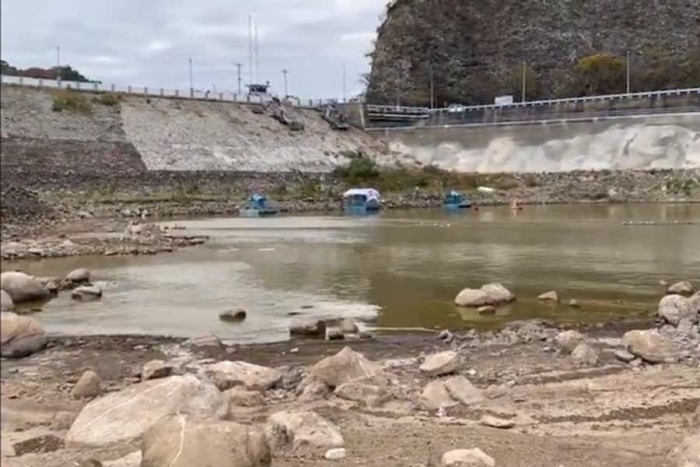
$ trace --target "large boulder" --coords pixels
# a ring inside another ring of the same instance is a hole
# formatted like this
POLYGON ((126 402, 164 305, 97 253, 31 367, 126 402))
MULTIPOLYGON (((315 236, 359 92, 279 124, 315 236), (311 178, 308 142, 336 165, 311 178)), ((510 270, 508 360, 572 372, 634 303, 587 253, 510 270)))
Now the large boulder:
POLYGON ((222 361, 206 367, 206 373, 219 389, 224 391, 235 386, 243 386, 249 389, 264 390, 270 389, 282 381, 282 373, 274 369, 245 362, 239 361, 222 361))
POLYGON ((580 365, 589 366, 594 366, 598 361, 599 357, 597 351, 589 345, 583 342, 578 344, 571 354, 571 357, 574 362, 580 365))
POLYGON ((420 396, 419 403, 422 408, 429 411, 433 411, 458 405, 460 403, 454 399, 447 390, 444 380, 436 380, 427 384, 420 396))
POLYGON ((345 383, 356 381, 365 381, 380 386, 384 386, 388 383, 383 369, 377 364, 367 359, 361 354, 354 351, 350 347, 346 347, 335 355, 322 360, 312 367, 310 374, 318 380, 321 381, 331 388, 335 388, 345 383))
POLYGON ((0 351, 3 358, 20 358, 25 357, 43 349, 47 343, 47 338, 46 334, 38 321, 30 317, 20 316, 10 312, 2 312, 0 319, 0 351))
POLYGON ((694 287, 690 282, 686 281, 681 281, 668 286, 666 293, 669 294, 674 294, 688 296, 692 295, 694 291, 694 287))
POLYGON ((234 387, 224 392, 223 394, 230 406, 241 407, 257 407, 265 405, 265 401, 263 395, 258 391, 253 391, 245 389, 241 387, 234 387))
POLYGON ((496 306, 501 304, 515 301, 516 297, 507 289, 503 285, 496 283, 483 285, 480 289, 475 289, 465 288, 459 293, 455 299, 455 303, 459 306, 472 307, 476 308, 488 305, 496 306))
POLYGON ((0 311, 5 312, 12 312, 14 309, 14 303, 12 299, 8 293, 0 289, 0 311))
POLYGON ((679 354, 678 350, 672 341, 664 335, 660 334, 658 330, 654 329, 650 330, 638 330, 628 331, 623 337, 623 343, 630 353, 650 363, 669 363, 676 362, 679 358, 679 354))
POLYGON ((48 289, 44 287, 34 278, 26 274, 19 272, 5 272, 0 275, 0 288, 6 292, 15 304, 27 302, 40 301, 46 300, 50 298, 51 294, 48 289))
POLYGON ((143 382, 95 400, 84 407, 66 435, 66 440, 69 444, 91 446, 104 446, 119 442, 128 442, 139 438, 163 418, 170 415, 181 414, 192 414, 202 418, 221 418, 227 414, 227 402, 218 389, 210 383, 201 381, 190 374, 143 382))
POLYGON ((290 443, 293 450, 297 451, 303 449, 323 449, 344 447, 345 443, 343 437, 336 426, 314 412, 308 411, 285 411, 275 413, 269 417, 266 432, 267 437, 274 452, 280 452, 290 443))
POLYGON ((700 314, 700 291, 694 294, 689 300, 692 308, 694 309, 696 313, 700 314))
POLYGON ((484 396, 481 390, 477 388, 465 377, 460 375, 449 378, 444 381, 445 388, 452 398, 462 404, 468 406, 479 402, 483 400, 484 396))
POLYGON ((450 374, 456 372, 462 364, 462 360, 458 352, 452 351, 447 351, 428 356, 425 361, 420 367, 421 372, 429 376, 440 376, 450 374))
POLYGON ((687 319, 694 323, 698 323, 698 314, 690 300, 680 295, 667 295, 660 300, 658 307, 658 315, 671 325, 677 326, 682 320, 687 319))
POLYGON ((101 298, 103 293, 102 289, 98 286, 94 285, 84 285, 76 288, 71 292, 71 297, 76 300, 81 300, 85 301, 90 300, 96 300, 101 298))
POLYGON ((262 467, 271 465, 271 454, 269 446, 261 429, 232 422, 201 420, 185 415, 165 417, 148 430, 143 439, 142 446, 143 459, 140 467, 192 467, 196 466, 219 467, 262 467))
POLYGON ((335 389, 335 395, 346 400, 364 403, 370 406, 374 406, 380 403, 386 395, 386 389, 383 387, 370 384, 360 381, 351 382, 345 383, 335 389))
POLYGON ((461 375, 445 379, 433 381, 426 386, 421 395, 419 401, 421 407, 427 410, 436 410, 461 404, 467 406, 480 402, 484 399, 482 391, 472 385, 468 379, 461 375))

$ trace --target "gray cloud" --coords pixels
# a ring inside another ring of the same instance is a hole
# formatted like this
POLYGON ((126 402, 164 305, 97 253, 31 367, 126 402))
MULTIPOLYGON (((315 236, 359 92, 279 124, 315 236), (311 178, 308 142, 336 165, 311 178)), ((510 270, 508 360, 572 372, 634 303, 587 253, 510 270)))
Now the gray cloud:
POLYGON ((119 0, 4 0, 1 4, 3 58, 18 67, 49 66, 56 63, 56 46, 61 45, 61 63, 71 65, 89 77, 107 83, 188 88, 188 57, 193 59, 195 88, 233 89, 237 87, 235 62, 243 63, 243 83, 248 82, 248 15, 253 13, 258 28, 260 56, 259 81, 270 81, 275 92, 283 93, 282 69, 289 69, 289 92, 300 97, 342 97, 343 63, 346 67, 348 96, 361 91, 360 77, 369 67, 365 54, 369 53, 385 0, 204 0, 197 2, 186 0, 119 0))

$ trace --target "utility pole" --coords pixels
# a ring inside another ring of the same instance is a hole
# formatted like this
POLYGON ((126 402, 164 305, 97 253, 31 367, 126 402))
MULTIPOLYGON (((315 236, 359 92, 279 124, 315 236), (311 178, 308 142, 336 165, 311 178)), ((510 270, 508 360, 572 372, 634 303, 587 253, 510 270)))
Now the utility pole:
POLYGON ((347 64, 343 63, 343 103, 345 103, 347 102, 346 95, 346 65, 347 64))
MULTIPOLYGON (((252 15, 249 15, 248 20, 248 27, 249 57, 249 78, 248 85, 253 84, 253 54, 252 31, 252 15)), ((250 93, 250 87, 249 90, 250 93)))
POLYGON ((189 58, 189 79, 190 97, 194 97, 193 80, 193 67, 192 58, 189 58))
POLYGON ((431 63, 430 70, 430 106, 431 110, 434 109, 435 94, 434 93, 434 72, 432 64, 431 63))
POLYGON ((60 46, 56 46, 57 66, 57 83, 59 89, 61 86, 61 75, 60 54, 60 46))
POLYGON ((630 70, 631 52, 628 48, 626 56, 626 90, 627 94, 631 94, 631 74, 630 70))
POLYGON ((238 95, 241 95, 242 93, 241 82, 241 70, 242 64, 240 63, 235 63, 235 65, 237 68, 237 73, 238 91, 238 95))
POLYGON ((283 69, 282 71, 284 78, 284 89, 285 99, 288 95, 288 91, 287 74, 290 72, 286 69, 283 69))
POLYGON ((255 75, 256 83, 260 84, 259 67, 259 45, 258 34, 257 21, 254 27, 254 35, 255 41, 254 45, 255 59, 255 75))
POLYGON ((522 102, 524 103, 526 100, 526 81, 527 69, 527 65, 525 61, 523 61, 522 83, 522 102))

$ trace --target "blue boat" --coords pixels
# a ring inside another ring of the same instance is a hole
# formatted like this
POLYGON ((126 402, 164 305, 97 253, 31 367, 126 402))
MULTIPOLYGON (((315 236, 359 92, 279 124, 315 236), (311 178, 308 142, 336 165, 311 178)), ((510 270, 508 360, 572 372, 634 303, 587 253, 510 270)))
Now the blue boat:
POLYGON ((472 203, 467 197, 456 191, 452 191, 446 195, 443 202, 444 209, 453 210, 466 209, 471 207, 472 203))
POLYGON ((355 188, 347 191, 343 194, 344 210, 346 214, 357 215, 362 215, 379 211, 381 207, 380 195, 377 190, 370 188, 355 188))
POLYGON ((268 205, 267 199, 264 195, 254 194, 249 199, 247 204, 240 212, 240 216, 245 217, 257 217, 268 216, 277 214, 277 209, 268 205))

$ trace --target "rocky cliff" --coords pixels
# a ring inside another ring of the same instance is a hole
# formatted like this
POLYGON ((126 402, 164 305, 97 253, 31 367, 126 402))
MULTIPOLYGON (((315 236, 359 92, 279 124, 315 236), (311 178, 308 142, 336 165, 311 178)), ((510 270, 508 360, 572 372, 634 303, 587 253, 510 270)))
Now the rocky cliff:
MULTIPOLYGON (((611 53, 624 58, 629 50, 631 55, 633 89, 648 86, 672 86, 680 66, 697 68, 700 33, 700 0, 639 1, 635 0, 395 0, 388 5, 386 16, 378 31, 368 86, 368 99, 375 101, 429 104, 432 75, 437 106, 449 102, 474 103, 491 102, 494 96, 520 90, 522 63, 527 62, 527 87, 540 97, 550 97, 570 92, 572 67, 583 57, 598 53, 611 53), (658 73, 669 75, 659 79, 658 73), (643 74, 648 82, 641 83, 643 74)), ((696 74, 681 83, 700 85, 700 75, 696 74)), ((624 64, 619 86, 625 91, 624 64)))

